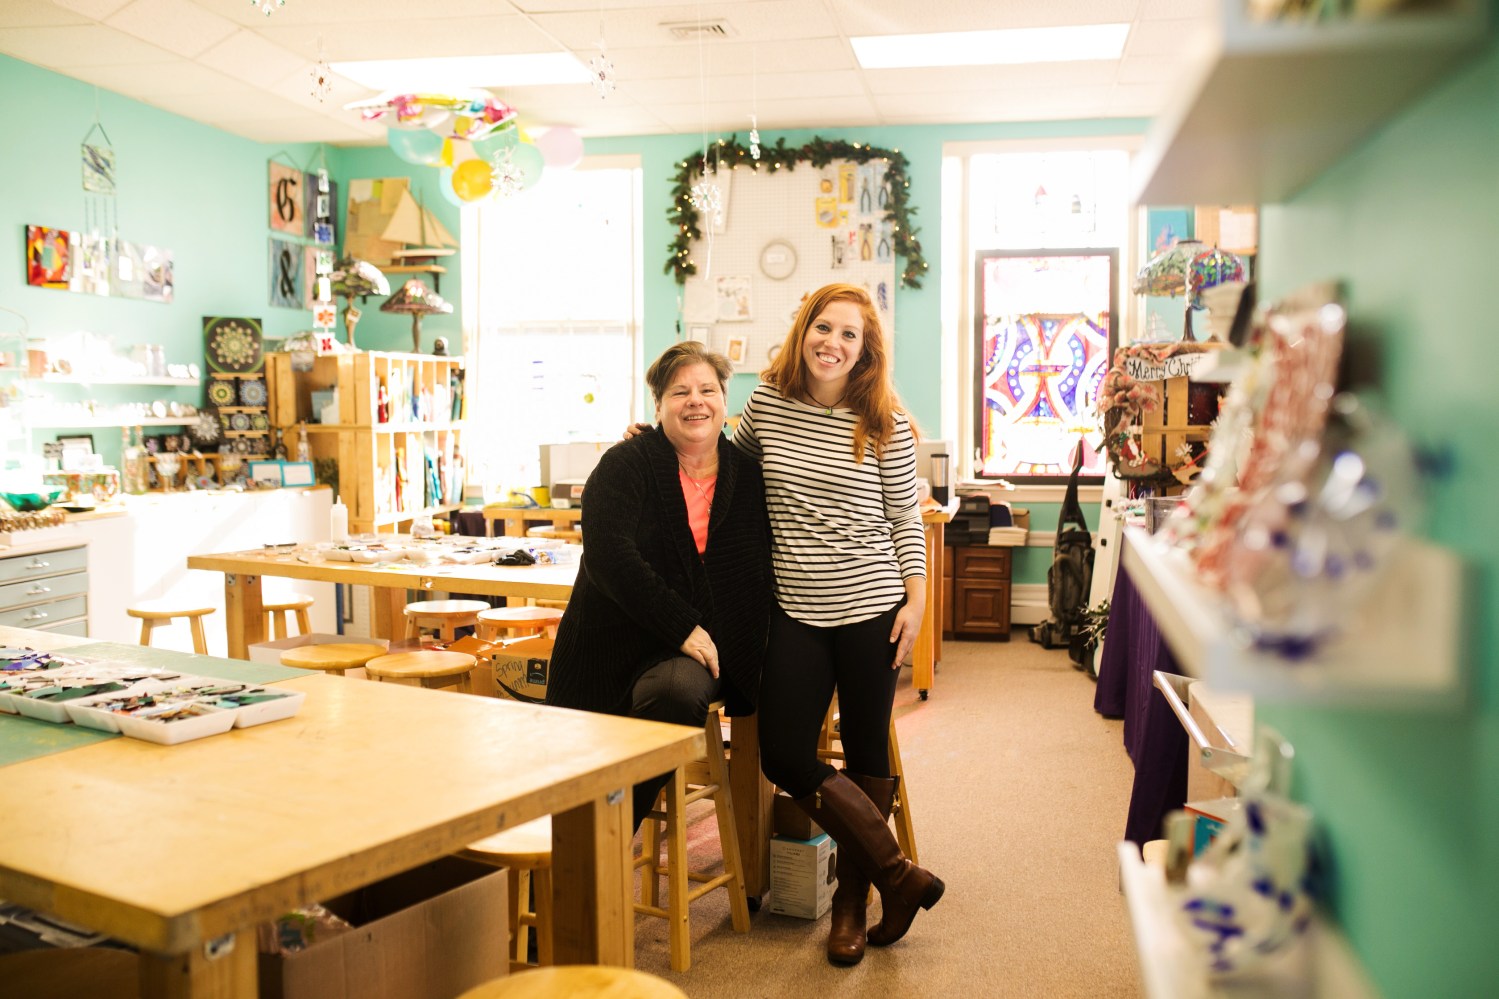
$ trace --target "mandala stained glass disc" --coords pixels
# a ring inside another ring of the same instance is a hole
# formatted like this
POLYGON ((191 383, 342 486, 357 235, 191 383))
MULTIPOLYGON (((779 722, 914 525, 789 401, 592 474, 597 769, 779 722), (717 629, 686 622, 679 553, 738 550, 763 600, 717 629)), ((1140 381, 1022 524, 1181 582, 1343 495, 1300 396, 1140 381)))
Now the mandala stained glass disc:
POLYGON ((205 358, 212 370, 233 373, 249 373, 261 370, 263 364, 261 323, 259 319, 207 317, 204 321, 205 358))
POLYGON ((207 390, 208 401, 215 406, 230 406, 235 405, 236 399, 235 387, 231 381, 217 379, 209 383, 207 390))
POLYGON ((267 394, 265 381, 260 378, 242 380, 240 383, 239 392, 240 405, 250 407, 262 406, 266 404, 267 394))

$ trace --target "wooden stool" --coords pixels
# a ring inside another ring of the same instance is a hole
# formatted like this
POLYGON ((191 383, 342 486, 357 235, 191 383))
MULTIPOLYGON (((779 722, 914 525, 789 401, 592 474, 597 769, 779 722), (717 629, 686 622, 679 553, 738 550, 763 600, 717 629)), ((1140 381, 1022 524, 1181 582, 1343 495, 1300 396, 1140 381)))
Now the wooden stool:
POLYGON ((466 858, 510 869, 509 889, 511 938, 513 943, 512 970, 528 968, 529 929, 534 927, 537 935, 537 957, 539 967, 553 964, 552 907, 552 842, 551 817, 547 816, 504 831, 469 845, 458 854, 466 858), (527 889, 534 890, 534 910, 529 904, 531 892, 527 889))
POLYGON ((176 602, 166 599, 141 602, 126 609, 127 615, 142 620, 142 627, 139 644, 143 646, 150 646, 153 629, 159 625, 168 623, 176 618, 188 618, 190 624, 194 650, 197 654, 207 654, 207 646, 202 621, 203 617, 215 611, 216 607, 187 602, 176 602))
POLYGON ((282 639, 288 637, 288 615, 295 611, 298 634, 305 635, 311 632, 309 609, 314 604, 314 598, 307 595, 293 593, 282 599, 263 602, 262 606, 268 620, 268 631, 274 629, 274 639, 282 639))
POLYGON ((476 664, 476 657, 466 653, 429 650, 381 655, 364 663, 366 675, 376 680, 398 682, 431 688, 457 685, 459 692, 468 693, 472 691, 471 672, 476 664))
POLYGON ((458 999, 555 999, 562 996, 571 999, 687 999, 686 994, 667 981, 637 970, 613 967, 576 965, 535 969, 519 975, 494 980, 466 991, 458 999))
POLYGON ((406 620, 406 638, 419 638, 422 627, 435 631, 443 642, 452 642, 456 637, 456 628, 475 625, 478 613, 490 609, 488 602, 477 600, 431 600, 413 602, 406 605, 404 609, 406 620))
POLYGON ((634 859, 634 866, 647 868, 642 878, 642 901, 635 906, 635 912, 665 918, 669 921, 670 965, 673 971, 684 972, 690 969, 689 904, 720 886, 728 891, 732 925, 737 933, 749 931, 749 914, 728 777, 720 714, 725 704, 721 700, 710 705, 705 723, 706 758, 676 769, 663 792, 664 808, 656 808, 647 814, 642 853, 634 859), (725 873, 715 876, 687 869, 686 806, 707 797, 714 801, 725 873), (658 874, 666 874, 669 887, 666 908, 660 906, 658 874), (660 844, 665 831, 667 859, 665 867, 660 867, 660 844), (698 882, 701 886, 689 892, 689 882, 698 882))
MULTIPOLYGON (((902 763, 893 715, 888 734, 888 767, 897 780, 890 816, 895 820, 895 833, 900 847, 913 864, 918 863, 913 819, 908 798, 905 770, 902 763)), ((836 698, 829 708, 819 740, 817 755, 822 760, 841 760, 845 758, 836 729, 838 718, 836 698), (832 748, 835 742, 839 743, 839 748, 832 748)))
POLYGON ((282 651, 280 662, 284 666, 325 671, 342 677, 347 669, 363 666, 370 660, 387 654, 387 649, 379 645, 354 643, 327 643, 302 646, 282 651))
POLYGON ((4 983, 3 996, 22 996, 32 999, 79 999, 86 996, 101 999, 136 999, 139 995, 139 957, 132 952, 104 947, 42 948, 0 956, 0 982, 4 983))
POLYGON ((490 641, 505 637, 539 636, 544 633, 549 637, 555 637, 556 627, 562 616, 562 611, 552 608, 517 606, 485 609, 477 615, 477 633, 479 638, 490 641))

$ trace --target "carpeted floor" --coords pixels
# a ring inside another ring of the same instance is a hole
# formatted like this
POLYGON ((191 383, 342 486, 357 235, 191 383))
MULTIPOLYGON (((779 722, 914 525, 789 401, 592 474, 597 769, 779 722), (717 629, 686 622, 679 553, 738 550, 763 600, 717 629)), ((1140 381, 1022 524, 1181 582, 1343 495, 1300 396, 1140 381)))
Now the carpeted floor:
MULTIPOLYGON (((1141 994, 1125 903, 1119 892, 1114 845, 1122 834, 1133 772, 1121 744, 1121 722, 1102 719, 1092 709, 1094 686, 1060 651, 1044 651, 1017 633, 1013 642, 948 642, 930 700, 920 702, 905 679, 896 698, 897 725, 907 773, 920 859, 947 882, 947 894, 933 910, 919 915, 908 937, 888 949, 871 948, 862 963, 850 969, 831 966, 823 956, 827 919, 812 921, 754 912, 749 934, 735 934, 730 924, 725 893, 715 891, 692 906, 692 969, 680 975, 669 970, 666 922, 637 915, 637 967, 671 980, 691 996, 718 999, 805 996, 1039 997, 1043 999, 1129 997, 1141 994)), ((719 850, 709 804, 692 827, 689 850, 695 857, 714 858, 719 850)))

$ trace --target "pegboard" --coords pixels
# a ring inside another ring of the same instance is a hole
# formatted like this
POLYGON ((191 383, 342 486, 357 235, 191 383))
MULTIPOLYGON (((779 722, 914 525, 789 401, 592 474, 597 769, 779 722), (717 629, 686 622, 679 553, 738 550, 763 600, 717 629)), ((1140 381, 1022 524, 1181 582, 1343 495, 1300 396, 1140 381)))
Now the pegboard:
POLYGON ((706 210, 701 213, 702 238, 692 243, 689 251, 699 270, 683 284, 683 323, 687 338, 700 340, 729 357, 738 372, 760 372, 781 345, 805 296, 828 283, 845 282, 865 287, 877 307, 888 344, 893 344, 897 276, 892 223, 885 218, 889 195, 885 180, 886 164, 874 160, 866 164, 834 160, 821 169, 803 162, 795 170, 755 171, 747 167, 723 168, 704 177, 719 186, 723 217, 717 225, 706 210))

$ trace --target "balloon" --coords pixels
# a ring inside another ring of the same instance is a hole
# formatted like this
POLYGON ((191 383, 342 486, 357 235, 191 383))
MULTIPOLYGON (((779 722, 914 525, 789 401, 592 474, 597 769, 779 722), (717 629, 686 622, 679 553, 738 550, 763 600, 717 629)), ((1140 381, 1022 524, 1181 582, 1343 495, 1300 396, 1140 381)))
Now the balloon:
POLYGON ((455 166, 460 163, 473 159, 479 156, 474 144, 460 139, 451 139, 447 141, 451 149, 451 165, 455 166))
POLYGON ((546 166, 554 169, 565 170, 575 167, 582 160, 584 149, 583 139, 572 129, 567 127, 554 127, 549 129, 537 139, 535 145, 542 153, 546 166))
POLYGON ((440 163, 444 140, 438 134, 426 129, 410 129, 388 128, 388 144, 396 156, 406 162, 418 165, 436 165, 440 163))
POLYGON ((470 202, 480 199, 491 193, 493 186, 490 166, 486 161, 475 159, 458 164, 452 171, 451 187, 461 201, 470 202))
POLYGON ((465 203, 458 195, 453 186, 453 180, 454 170, 450 168, 441 168, 439 172, 439 191, 444 200, 457 207, 462 207, 465 203))
POLYGON ((540 149, 535 146, 521 143, 511 153, 511 161, 520 168, 522 175, 522 189, 528 189, 536 184, 540 180, 545 164, 544 157, 540 149))
POLYGON ((520 141, 517 128, 511 123, 507 123, 487 136, 471 143, 476 154, 486 159, 492 159, 494 155, 506 149, 514 148, 520 141))

